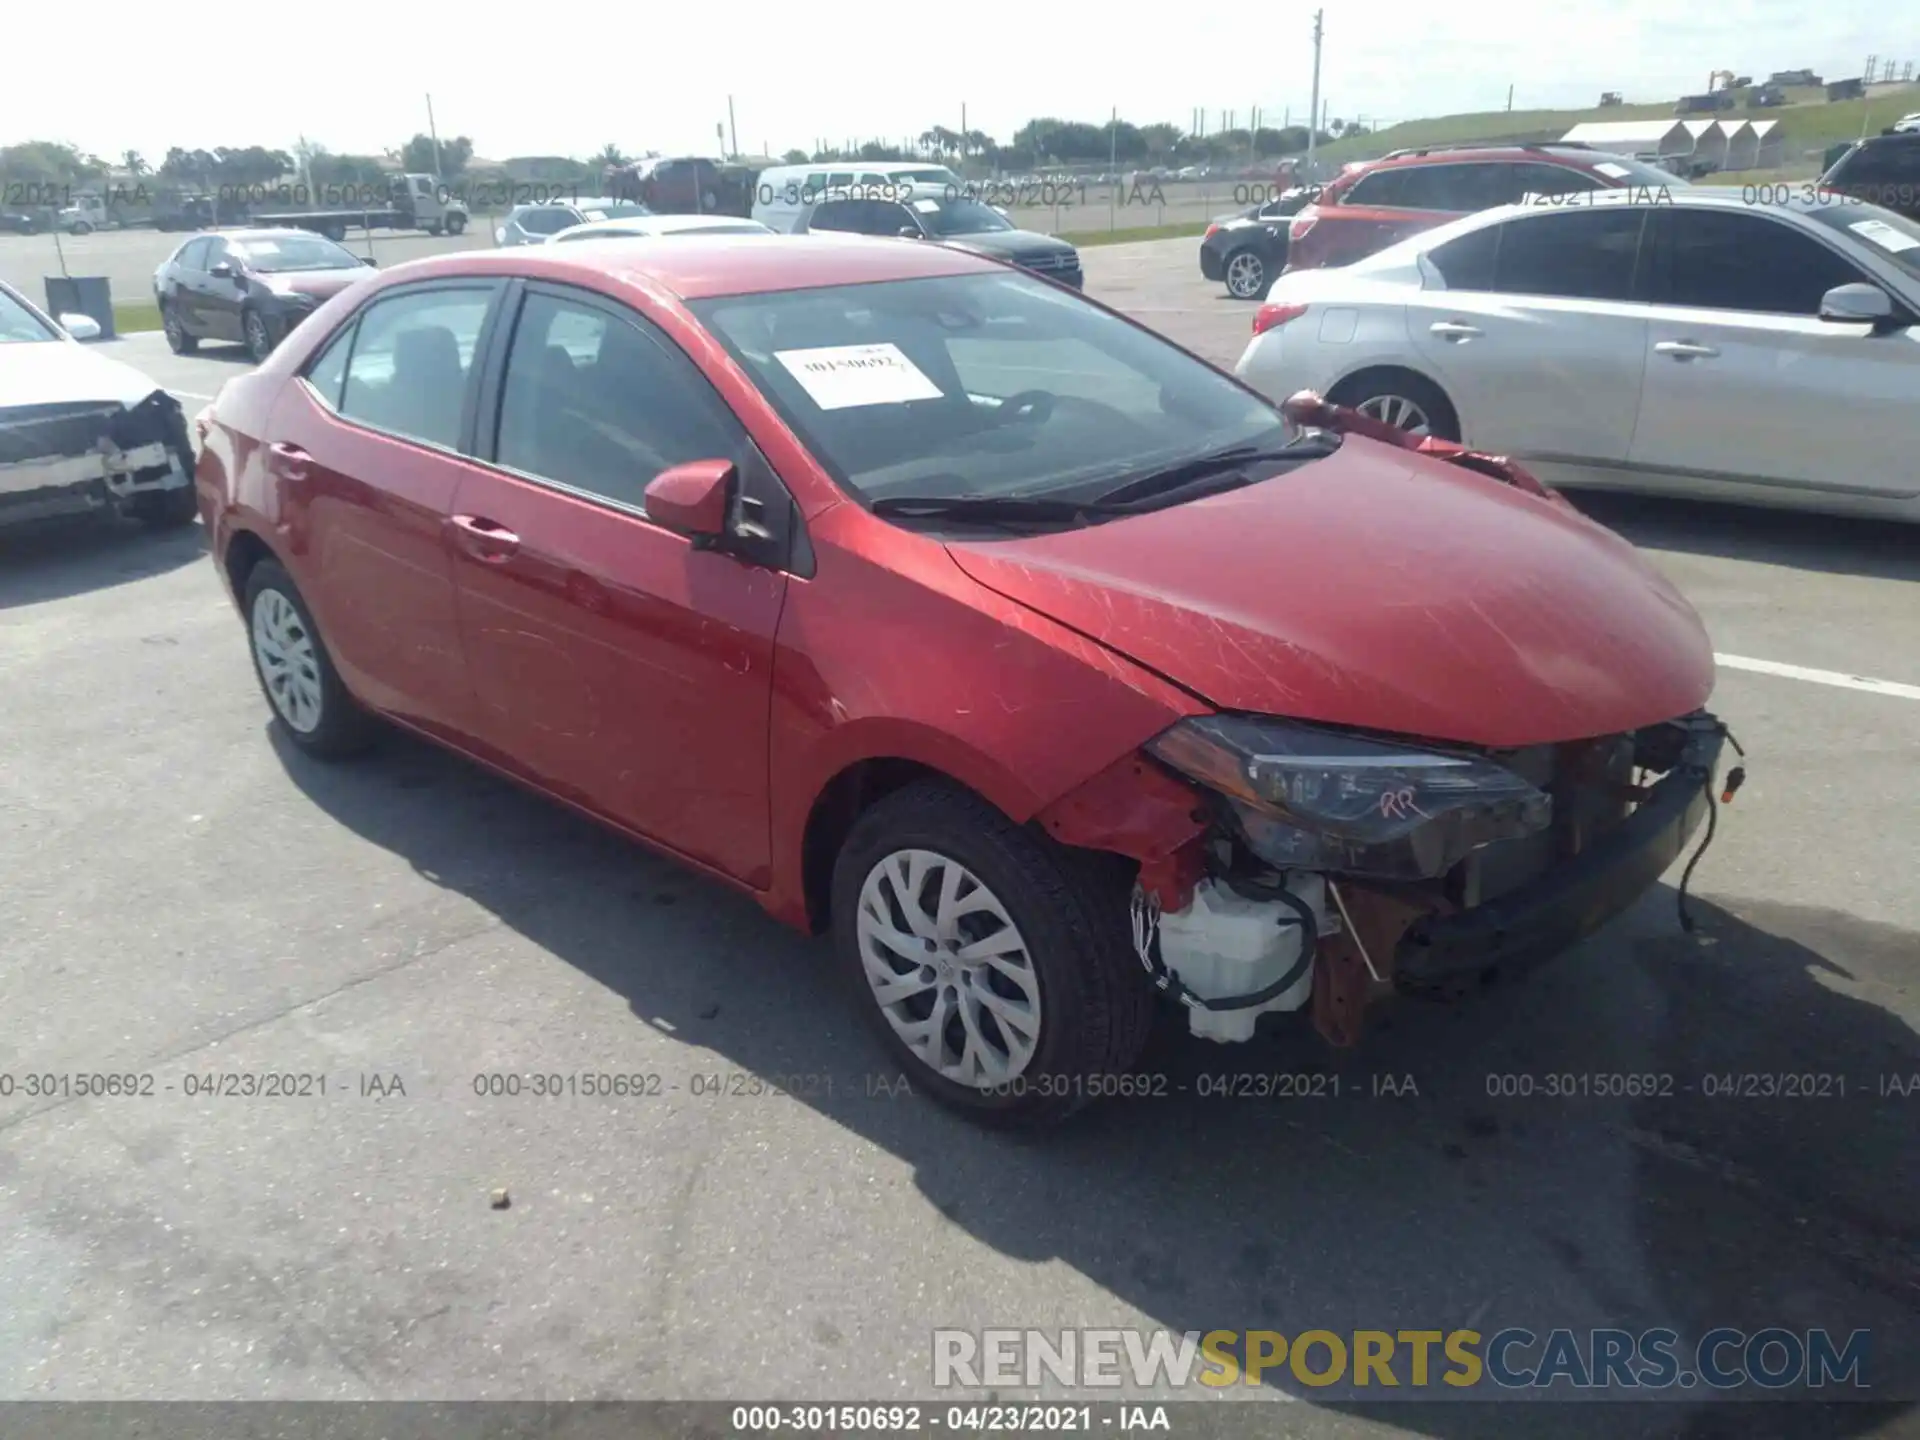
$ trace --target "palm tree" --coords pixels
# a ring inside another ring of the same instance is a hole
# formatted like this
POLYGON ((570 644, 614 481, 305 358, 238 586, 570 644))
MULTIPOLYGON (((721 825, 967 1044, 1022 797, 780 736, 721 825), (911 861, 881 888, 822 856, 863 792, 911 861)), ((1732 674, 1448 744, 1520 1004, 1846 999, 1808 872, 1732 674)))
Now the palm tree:
POLYGON ((122 167, 127 173, 136 178, 142 177, 149 173, 150 168, 139 151, 130 149, 123 152, 122 161, 122 167))
POLYGON ((604 168, 617 169, 628 163, 628 159, 615 143, 607 143, 593 159, 604 168))

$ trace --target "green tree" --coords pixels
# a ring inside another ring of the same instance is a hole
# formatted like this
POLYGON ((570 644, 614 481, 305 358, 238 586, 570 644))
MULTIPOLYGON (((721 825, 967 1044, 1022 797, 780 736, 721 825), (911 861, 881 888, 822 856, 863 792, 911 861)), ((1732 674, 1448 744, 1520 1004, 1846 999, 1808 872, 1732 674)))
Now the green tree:
POLYGON ((0 148, 0 173, 9 179, 44 184, 69 184, 97 179, 106 173, 107 167, 104 162, 69 145, 47 141, 31 141, 0 148))
POLYGON ((602 167, 616 169, 626 165, 629 159, 616 144, 610 142, 603 147, 594 158, 594 162, 602 167))
POLYGON ((795 148, 785 152, 782 158, 787 165, 796 165, 808 163, 809 157, 806 151, 795 148))
POLYGON ((472 157, 474 145, 469 137, 459 136, 441 140, 438 146, 438 160, 436 164, 436 149, 432 136, 417 132, 399 151, 398 158, 403 170, 409 173, 438 173, 442 180, 450 180, 464 173, 472 157))

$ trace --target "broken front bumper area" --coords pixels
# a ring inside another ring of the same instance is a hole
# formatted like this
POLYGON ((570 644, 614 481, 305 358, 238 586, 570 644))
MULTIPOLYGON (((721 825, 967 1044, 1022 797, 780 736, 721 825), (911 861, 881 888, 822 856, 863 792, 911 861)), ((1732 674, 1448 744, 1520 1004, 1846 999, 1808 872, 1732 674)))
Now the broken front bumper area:
POLYGON ((127 507, 140 496, 192 486, 192 454, 182 409, 173 397, 158 390, 136 406, 97 402, 14 407, 0 411, 0 526, 127 507))
POLYGON ((1725 728, 1708 715, 1689 718, 1680 757, 1629 815, 1533 882, 1478 906, 1445 915, 1425 914, 1409 926, 1394 951, 1394 979, 1399 988, 1416 991, 1432 989, 1497 968, 1507 970, 1531 966, 1560 954, 1632 906, 1682 854, 1713 805, 1712 785, 1726 740, 1725 728))

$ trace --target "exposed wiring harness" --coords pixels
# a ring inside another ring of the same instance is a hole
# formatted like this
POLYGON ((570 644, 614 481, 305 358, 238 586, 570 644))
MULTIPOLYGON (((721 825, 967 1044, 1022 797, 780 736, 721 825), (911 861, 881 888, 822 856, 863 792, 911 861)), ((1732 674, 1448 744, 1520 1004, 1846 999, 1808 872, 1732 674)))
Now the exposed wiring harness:
MULTIPOLYGON (((1677 906, 1679 922, 1683 931, 1690 935, 1696 932, 1697 925, 1689 907, 1689 886, 1694 871, 1714 840, 1717 826, 1717 811, 1720 804, 1730 804, 1746 778, 1745 766, 1736 764, 1728 773, 1724 787, 1716 799, 1711 774, 1707 776, 1706 798, 1708 803, 1705 833, 1699 846, 1687 863, 1677 889, 1677 906)), ((1723 727, 1722 732, 1729 744, 1742 760, 1746 753, 1729 729, 1723 727)))

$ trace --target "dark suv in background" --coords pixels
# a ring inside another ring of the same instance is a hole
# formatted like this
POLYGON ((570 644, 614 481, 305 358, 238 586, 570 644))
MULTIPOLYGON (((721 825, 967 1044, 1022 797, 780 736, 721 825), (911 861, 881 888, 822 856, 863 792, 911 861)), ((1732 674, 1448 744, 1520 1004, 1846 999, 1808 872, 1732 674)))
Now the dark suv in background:
POLYGON ((1891 131, 1855 142, 1830 166, 1819 182, 1821 188, 1891 210, 1909 218, 1920 219, 1920 133, 1891 131))
POLYGON ((1400 151, 1343 173, 1290 222, 1287 271, 1349 264, 1400 240, 1466 214, 1517 202, 1529 194, 1560 194, 1629 187, 1672 190, 1687 183, 1671 173, 1632 158, 1575 144, 1434 147, 1400 151))

